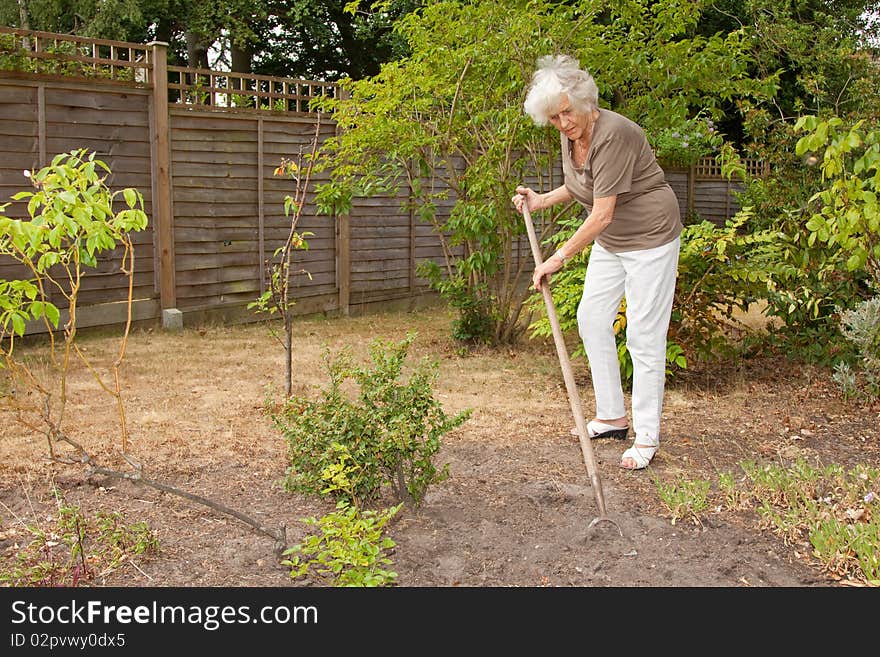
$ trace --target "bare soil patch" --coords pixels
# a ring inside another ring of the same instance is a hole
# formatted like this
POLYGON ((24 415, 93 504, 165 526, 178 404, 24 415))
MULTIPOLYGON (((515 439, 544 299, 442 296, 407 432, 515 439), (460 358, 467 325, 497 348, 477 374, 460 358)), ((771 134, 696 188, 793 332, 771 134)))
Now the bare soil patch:
MULTIPOLYGON (((388 531, 397 544, 392 557, 400 586, 721 587, 826 587, 846 584, 821 571, 806 543, 788 544, 758 526, 755 511, 709 513, 701 524, 672 522, 656 491, 656 479, 667 481, 679 475, 716 481, 719 472, 743 473, 737 464, 748 459, 787 463, 799 457, 821 464, 880 464, 880 409, 844 403, 826 371, 794 366, 782 359, 742 362, 692 374, 667 388, 662 447, 649 470, 631 473, 617 467, 626 443, 614 439, 594 441, 608 514, 615 522, 588 527, 598 511, 577 440, 568 433, 573 422, 555 351, 550 342, 525 341, 518 350, 482 351, 461 358, 449 338, 450 312, 437 307, 422 311, 343 318, 308 318, 296 323, 296 392, 312 394, 327 383, 321 353, 349 346, 364 360, 371 338, 398 339, 417 332, 409 357, 437 359, 441 372, 435 389, 448 413, 471 407, 473 416, 445 440, 437 462, 450 464, 450 478, 432 488, 420 509, 403 511, 388 531)), ((137 329, 130 338, 122 374, 132 453, 144 466, 146 475, 244 512, 270 527, 285 526, 290 545, 312 530, 300 519, 330 512, 333 503, 285 492, 280 484, 286 468, 286 444, 265 413, 265 403, 283 391, 283 350, 262 324, 230 327, 207 325, 172 333, 137 329)), ((91 586, 269 587, 314 586, 320 582, 292 579, 275 558, 272 539, 236 519, 184 499, 129 482, 98 476, 86 479, 82 468, 47 463, 45 439, 25 433, 9 415, 0 419, 4 457, 0 466, 0 551, 4 560, 14 558, 13 523, 53 512, 52 486, 85 512, 122 511, 130 522, 145 520, 161 540, 161 555, 128 564, 91 580, 91 586)), ((122 469, 116 408, 83 369, 74 375, 67 418, 68 430, 107 465, 122 469)), ((83 346, 95 361, 107 367, 119 349, 116 336, 85 335, 83 346)), ((586 413, 594 406, 585 362, 573 362, 586 413)))

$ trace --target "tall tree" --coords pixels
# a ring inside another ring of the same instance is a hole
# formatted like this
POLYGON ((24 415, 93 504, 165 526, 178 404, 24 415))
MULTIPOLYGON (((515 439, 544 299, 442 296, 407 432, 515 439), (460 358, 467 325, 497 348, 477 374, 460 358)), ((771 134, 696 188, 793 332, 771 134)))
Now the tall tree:
POLYGON ((263 43, 255 67, 260 73, 329 79, 344 77, 358 79, 377 74, 382 63, 403 55, 406 51, 405 41, 393 30, 394 21, 414 10, 422 4, 419 0, 389 0, 373 3, 359 3, 346 0, 279 0, 273 3, 272 32, 263 43))
POLYGON ((755 77, 778 76, 778 90, 768 105, 743 104, 738 110, 728 106, 728 117, 724 125, 747 139, 751 136, 761 142, 770 124, 791 123, 802 113, 829 112, 839 115, 863 113, 876 97, 877 60, 871 60, 869 44, 873 36, 875 46, 880 35, 880 25, 871 22, 870 17, 880 10, 878 0, 716 0, 706 3, 698 28, 701 34, 728 33, 742 29, 750 34, 752 61, 750 73, 755 77), (744 117, 747 125, 741 127, 744 117))

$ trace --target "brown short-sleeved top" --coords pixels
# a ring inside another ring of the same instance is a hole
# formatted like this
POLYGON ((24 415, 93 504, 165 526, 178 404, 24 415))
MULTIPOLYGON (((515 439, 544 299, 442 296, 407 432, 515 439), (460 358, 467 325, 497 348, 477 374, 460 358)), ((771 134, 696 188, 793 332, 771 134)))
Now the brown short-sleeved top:
POLYGON ((666 244, 677 238, 683 229, 677 197, 665 179, 665 174, 657 162, 641 127, 627 118, 613 111, 600 109, 599 117, 593 127, 592 140, 584 167, 580 170, 573 165, 571 141, 561 132, 564 184, 575 199, 591 210, 593 199, 617 195, 612 222, 595 240, 609 252, 622 252, 655 248, 666 244))

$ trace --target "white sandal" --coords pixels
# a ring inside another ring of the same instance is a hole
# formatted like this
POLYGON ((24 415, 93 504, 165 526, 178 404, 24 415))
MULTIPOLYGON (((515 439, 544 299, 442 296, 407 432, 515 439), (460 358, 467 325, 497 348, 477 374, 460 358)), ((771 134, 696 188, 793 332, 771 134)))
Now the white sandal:
POLYGON ((646 468, 652 460, 660 445, 647 445, 637 446, 634 441, 633 445, 622 454, 620 467, 624 469, 633 470, 637 470, 646 468), (627 458, 632 459, 635 465, 633 467, 623 466, 622 461, 627 458))

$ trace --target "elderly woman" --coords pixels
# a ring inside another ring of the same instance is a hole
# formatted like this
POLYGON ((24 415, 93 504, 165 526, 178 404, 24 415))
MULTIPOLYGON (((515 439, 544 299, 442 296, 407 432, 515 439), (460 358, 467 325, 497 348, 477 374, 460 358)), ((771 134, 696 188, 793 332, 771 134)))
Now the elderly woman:
POLYGON ((578 230, 533 272, 533 285, 538 291, 570 259, 593 242, 577 314, 579 331, 589 362, 595 395, 596 415, 586 426, 590 438, 627 438, 629 426, 621 382, 613 324, 622 299, 626 298, 627 331, 626 342, 633 364, 632 407, 633 445, 622 454, 621 467, 640 470, 648 465, 659 447, 661 414, 664 394, 666 341, 675 287, 682 226, 677 200, 640 126, 614 111, 598 108, 598 90, 593 78, 568 56, 550 56, 539 59, 523 108, 538 125, 552 124, 560 133, 564 185, 542 194, 527 187, 518 187, 512 201, 519 212, 525 204, 531 212, 575 200, 585 207, 588 214, 578 230))

